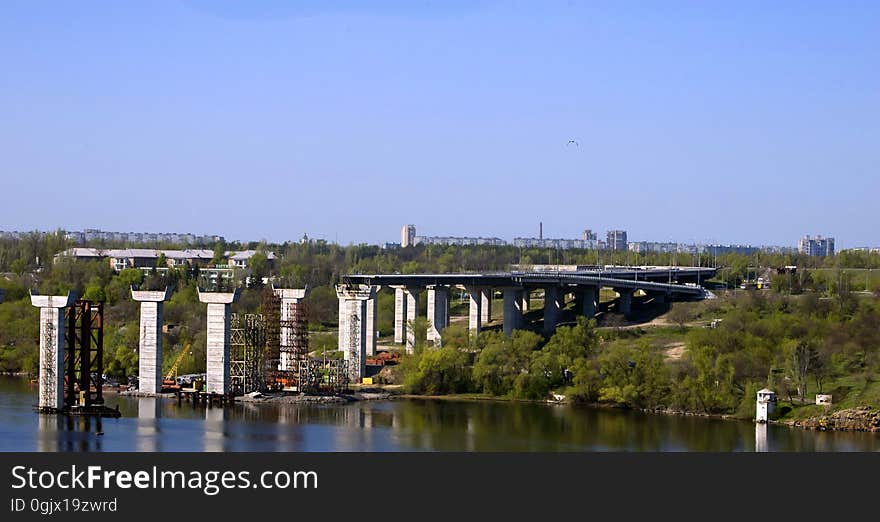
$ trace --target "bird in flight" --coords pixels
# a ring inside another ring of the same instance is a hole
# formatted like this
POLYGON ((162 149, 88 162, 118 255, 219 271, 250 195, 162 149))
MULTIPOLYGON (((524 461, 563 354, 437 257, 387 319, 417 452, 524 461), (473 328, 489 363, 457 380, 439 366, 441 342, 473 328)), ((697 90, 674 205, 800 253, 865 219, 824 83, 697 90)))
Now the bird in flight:
POLYGON ((569 145, 573 144, 577 147, 579 147, 579 143, 577 141, 573 140, 569 140, 567 143, 567 145, 569 145))

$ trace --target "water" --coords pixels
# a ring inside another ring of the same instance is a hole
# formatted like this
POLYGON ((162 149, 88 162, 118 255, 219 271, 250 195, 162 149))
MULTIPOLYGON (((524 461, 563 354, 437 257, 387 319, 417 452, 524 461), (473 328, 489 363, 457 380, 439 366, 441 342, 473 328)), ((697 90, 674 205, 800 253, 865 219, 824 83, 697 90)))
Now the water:
POLYGON ((38 415, 31 410, 36 400, 36 389, 23 379, 0 377, 0 451, 750 451, 880 451, 880 435, 868 433, 814 432, 780 426, 755 425, 750 422, 659 415, 581 407, 513 403, 410 400, 353 403, 341 405, 295 405, 239 404, 228 408, 178 407, 176 400, 105 396, 108 406, 118 406, 123 415, 119 420, 38 415))

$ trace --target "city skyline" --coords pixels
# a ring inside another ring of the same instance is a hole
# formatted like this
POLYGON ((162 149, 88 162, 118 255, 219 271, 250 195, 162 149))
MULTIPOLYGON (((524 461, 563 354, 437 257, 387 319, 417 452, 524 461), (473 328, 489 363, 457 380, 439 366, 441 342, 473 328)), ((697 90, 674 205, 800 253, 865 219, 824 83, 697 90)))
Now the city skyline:
POLYGON ((4 195, 0 226, 9 229, 185 230, 240 239, 295 240, 303 234, 341 244, 393 242, 401 221, 422 223, 426 232, 449 235, 528 236, 540 220, 548 237, 579 237, 586 222, 596 229, 623 229, 651 241, 793 244, 807 232, 835 236, 838 249, 878 244, 873 203, 880 190, 876 137, 880 131, 880 69, 875 67, 880 5, 836 7, 816 2, 767 4, 647 6, 528 2, 514 6, 493 2, 446 2, 409 8, 391 5, 177 2, 119 6, 98 0, 84 5, 4 4, 0 10, 0 55, 8 71, 0 96, 5 112, 0 126, 4 195))
MULTIPOLYGON (((794 246, 787 244, 772 244, 692 241, 662 241, 640 238, 627 240, 627 230, 607 230, 606 240, 598 239, 598 232, 590 229, 584 229, 579 238, 543 237, 543 223, 539 223, 539 236, 518 236, 509 240, 493 236, 429 236, 417 234, 417 227, 413 224, 403 225, 400 231, 400 242, 388 241, 377 243, 358 242, 348 244, 368 244, 386 247, 415 246, 423 244, 442 244, 508 246, 539 248, 626 250, 634 252, 656 252, 693 251, 700 248, 724 247, 725 251, 739 251, 744 252, 760 250, 797 252, 823 256, 830 251, 832 256, 837 250, 880 250, 877 246, 865 245, 835 249, 835 237, 803 235, 794 246), (622 234, 622 248, 609 247, 612 234, 622 234), (819 246, 809 246, 811 241, 822 241, 819 246), (830 242, 830 250, 827 246, 825 242, 830 242)), ((67 230, 60 227, 49 231, 32 230, 28 231, 0 230, 0 238, 18 238, 33 232, 44 234, 63 232, 67 240, 79 245, 88 245, 108 241, 125 244, 186 243, 193 245, 207 244, 216 241, 227 241, 224 236, 215 234, 197 235, 186 232, 122 232, 97 229, 67 230)), ((278 242, 266 241, 270 243, 292 243, 308 241, 312 242, 316 239, 305 233, 298 240, 292 239, 278 242)), ((251 238, 228 240, 232 242, 248 243, 264 241, 251 238)))

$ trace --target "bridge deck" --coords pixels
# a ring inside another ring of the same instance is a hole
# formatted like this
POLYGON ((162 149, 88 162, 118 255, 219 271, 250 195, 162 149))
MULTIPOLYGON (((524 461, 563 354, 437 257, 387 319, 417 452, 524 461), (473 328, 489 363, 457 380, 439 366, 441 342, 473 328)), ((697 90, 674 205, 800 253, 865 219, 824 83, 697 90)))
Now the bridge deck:
POLYGON ((691 295, 699 295, 704 291, 698 286, 687 285, 682 283, 700 283, 715 276, 715 268, 694 267, 616 267, 571 271, 554 271, 550 270, 507 272, 440 274, 352 274, 343 276, 343 283, 388 286, 426 287, 431 285, 492 287, 496 288, 515 287, 544 286, 552 284, 594 286, 648 290, 691 295))

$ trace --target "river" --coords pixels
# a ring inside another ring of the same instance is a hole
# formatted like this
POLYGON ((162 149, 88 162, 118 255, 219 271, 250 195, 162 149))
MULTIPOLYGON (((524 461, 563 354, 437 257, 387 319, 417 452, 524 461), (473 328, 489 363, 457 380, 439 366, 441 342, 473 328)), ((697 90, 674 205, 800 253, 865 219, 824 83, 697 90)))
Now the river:
POLYGON ((586 407, 483 401, 418 400, 367 401, 344 404, 315 405, 237 404, 228 408, 178 405, 175 400, 104 395, 108 406, 118 406, 123 416, 117 419, 52 416, 35 414, 36 388, 22 378, 0 377, 0 451, 715 451, 880 451, 880 435, 868 433, 815 432, 775 425, 758 425, 748 422, 695 417, 672 416, 586 407))

